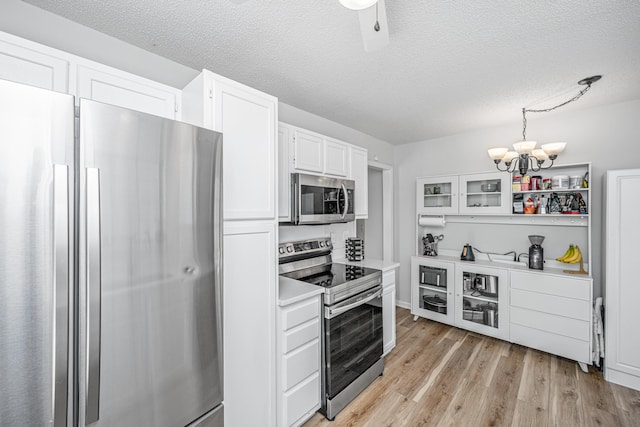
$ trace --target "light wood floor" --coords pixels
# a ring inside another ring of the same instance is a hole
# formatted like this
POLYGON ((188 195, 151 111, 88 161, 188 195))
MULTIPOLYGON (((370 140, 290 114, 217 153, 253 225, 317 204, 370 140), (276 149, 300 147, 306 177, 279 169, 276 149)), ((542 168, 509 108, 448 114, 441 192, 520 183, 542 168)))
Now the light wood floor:
POLYGON ((588 374, 583 373, 575 362, 548 354, 420 318, 416 323, 408 310, 397 308, 397 347, 386 357, 384 375, 378 378, 331 422, 317 412, 303 427, 333 426, 420 426, 425 425, 460 426, 640 426, 640 392, 604 381, 602 374, 591 367, 588 374))

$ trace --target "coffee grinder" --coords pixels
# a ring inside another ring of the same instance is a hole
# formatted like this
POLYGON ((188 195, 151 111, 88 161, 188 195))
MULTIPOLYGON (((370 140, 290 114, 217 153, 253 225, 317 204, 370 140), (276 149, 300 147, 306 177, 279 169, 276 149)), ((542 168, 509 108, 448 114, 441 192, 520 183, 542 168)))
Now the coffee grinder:
POLYGON ((529 248, 529 269, 543 270, 544 258, 543 253, 543 249, 540 244, 544 241, 545 237, 540 235, 529 235, 528 237, 532 245, 529 248))

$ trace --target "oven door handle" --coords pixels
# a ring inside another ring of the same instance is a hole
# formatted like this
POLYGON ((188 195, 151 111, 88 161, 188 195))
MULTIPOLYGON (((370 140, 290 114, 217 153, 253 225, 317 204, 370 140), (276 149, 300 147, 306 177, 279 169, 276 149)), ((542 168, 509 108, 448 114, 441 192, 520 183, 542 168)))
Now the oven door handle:
POLYGON ((363 299, 357 301, 351 304, 344 306, 338 307, 334 309, 327 307, 325 313, 325 318, 330 319, 350 310, 357 307, 365 304, 376 298, 380 297, 382 293, 382 289, 380 289, 375 292, 369 296, 363 299))

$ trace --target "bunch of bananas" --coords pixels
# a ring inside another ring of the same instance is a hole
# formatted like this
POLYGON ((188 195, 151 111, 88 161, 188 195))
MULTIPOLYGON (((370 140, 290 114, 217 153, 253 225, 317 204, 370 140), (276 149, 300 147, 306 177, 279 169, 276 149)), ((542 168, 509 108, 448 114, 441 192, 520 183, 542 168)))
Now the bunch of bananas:
POLYGON ((576 245, 571 244, 568 249, 562 257, 556 258, 556 261, 574 264, 579 263, 582 259, 582 253, 579 247, 576 245))

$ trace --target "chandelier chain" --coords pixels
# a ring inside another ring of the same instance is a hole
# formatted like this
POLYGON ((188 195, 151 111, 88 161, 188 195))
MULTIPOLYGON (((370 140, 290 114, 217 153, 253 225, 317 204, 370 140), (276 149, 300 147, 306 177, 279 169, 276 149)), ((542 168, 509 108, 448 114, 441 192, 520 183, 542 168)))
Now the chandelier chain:
POLYGON ((549 108, 543 109, 530 109, 522 108, 523 120, 523 131, 522 133, 523 137, 523 141, 526 141, 526 128, 527 124, 526 113, 529 112, 537 113, 548 112, 552 111, 558 108, 568 104, 577 100, 585 94, 590 88, 592 83, 588 82, 586 87, 582 90, 576 95, 570 99, 555 106, 549 108))

